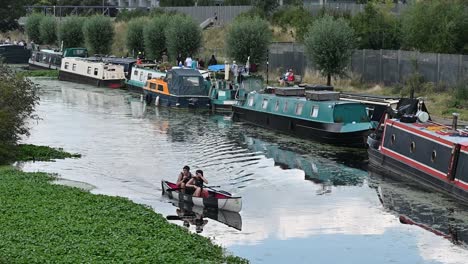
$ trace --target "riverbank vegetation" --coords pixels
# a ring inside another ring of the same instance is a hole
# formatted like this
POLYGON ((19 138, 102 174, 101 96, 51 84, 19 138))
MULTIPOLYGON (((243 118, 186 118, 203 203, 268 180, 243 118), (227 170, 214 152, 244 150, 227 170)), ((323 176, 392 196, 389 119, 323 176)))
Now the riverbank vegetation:
POLYGON ((165 219, 147 206, 137 205, 127 199, 94 194, 75 188, 50 184, 55 178, 51 175, 43 173, 25 173, 11 167, 0 167, 0 199, 2 203, 0 218, 1 247, 0 263, 21 263, 74 262, 78 261, 96 263, 118 262, 127 263, 248 263, 244 259, 226 255, 221 247, 213 245, 209 239, 190 232, 176 225, 168 223, 165 219))

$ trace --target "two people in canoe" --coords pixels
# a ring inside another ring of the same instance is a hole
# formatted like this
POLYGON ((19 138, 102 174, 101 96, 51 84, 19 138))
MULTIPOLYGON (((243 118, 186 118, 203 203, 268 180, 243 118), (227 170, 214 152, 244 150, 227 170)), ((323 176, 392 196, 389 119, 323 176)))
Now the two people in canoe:
POLYGON ((190 171, 190 167, 186 165, 186 166, 183 167, 183 171, 179 174, 177 181, 177 186, 184 191, 184 189, 189 188, 193 190, 194 190, 193 195, 193 196, 198 197, 208 197, 208 191, 203 188, 203 184, 208 184, 208 180, 204 177, 203 172, 202 170, 196 170, 196 172, 194 176, 190 171))

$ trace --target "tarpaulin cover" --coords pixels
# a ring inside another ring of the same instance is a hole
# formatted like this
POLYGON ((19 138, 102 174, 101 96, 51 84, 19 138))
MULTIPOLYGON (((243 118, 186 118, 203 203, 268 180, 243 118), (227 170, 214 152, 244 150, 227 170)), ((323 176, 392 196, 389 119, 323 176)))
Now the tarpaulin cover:
POLYGON ((212 65, 208 66, 208 70, 211 71, 217 72, 218 71, 224 71, 225 69, 225 65, 223 64, 219 64, 217 65, 212 65))
POLYGON ((208 89, 205 88, 203 76, 197 70, 191 69, 171 69, 167 74, 167 80, 170 94, 177 95, 183 95, 188 96, 192 95, 203 96, 208 96, 208 89))

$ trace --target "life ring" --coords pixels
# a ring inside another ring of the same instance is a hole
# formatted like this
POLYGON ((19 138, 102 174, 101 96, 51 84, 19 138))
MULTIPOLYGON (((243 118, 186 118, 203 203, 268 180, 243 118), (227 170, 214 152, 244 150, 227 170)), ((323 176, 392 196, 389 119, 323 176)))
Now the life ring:
POLYGON ((158 95, 155 99, 155 105, 158 106, 159 106, 159 102, 160 98, 158 95))

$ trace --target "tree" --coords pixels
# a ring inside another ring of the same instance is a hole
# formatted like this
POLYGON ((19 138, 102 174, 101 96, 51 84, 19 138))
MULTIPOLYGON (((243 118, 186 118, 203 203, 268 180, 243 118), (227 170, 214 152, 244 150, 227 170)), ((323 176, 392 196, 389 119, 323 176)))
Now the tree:
POLYGON ((254 6, 264 11, 267 15, 274 11, 278 6, 278 1, 276 0, 253 0, 254 6))
POLYGON ((145 25, 147 24, 148 20, 145 16, 140 18, 136 18, 131 20, 128 24, 126 38, 126 45, 129 51, 134 53, 135 55, 139 52, 143 52, 144 50, 144 39, 143 30, 145 25))
POLYGON ((35 13, 26 18, 25 29, 28 36, 30 40, 35 42, 36 43, 41 43, 40 34, 40 26, 41 20, 45 17, 41 14, 35 13))
POLYGON ((327 76, 327 85, 331 85, 331 75, 342 75, 345 73, 345 69, 349 62, 355 46, 355 40, 353 30, 343 18, 335 19, 330 16, 325 16, 315 21, 306 34, 304 40, 307 55, 318 67, 321 71, 323 75, 327 76))
POLYGON ((59 25, 58 30, 58 34, 59 42, 62 43, 63 41, 63 48, 79 47, 83 46, 84 42, 83 29, 84 18, 75 16, 71 16, 64 19, 59 25))
POLYGON ((171 18, 169 22, 168 26, 166 30, 166 42, 169 53, 173 59, 180 53, 184 56, 196 54, 201 45, 202 36, 200 26, 190 17, 176 15, 171 18))
POLYGON ((408 7, 402 15, 403 47, 409 49, 413 48, 423 52, 454 53, 468 52, 465 48, 468 43, 468 14, 466 7, 461 4, 457 1, 447 1, 435 0, 433 1, 418 1, 408 7))
POLYGON ((114 30, 112 22, 109 17, 106 17, 101 15, 97 15, 86 19, 86 20, 83 26, 83 33, 86 45, 88 49, 90 54, 109 54, 111 50, 112 43, 114 35, 114 30))
POLYGON ((226 40, 228 55, 235 60, 245 63, 250 55, 250 63, 261 64, 265 62, 272 35, 267 21, 257 17, 243 17, 245 18, 235 20, 228 29, 226 36, 226 40))
POLYGON ((18 77, 15 73, 4 64, 0 64, 0 164, 4 164, 13 158, 13 150, 19 140, 24 136, 29 135, 29 130, 28 123, 31 119, 35 119, 34 110, 39 100, 36 91, 36 86, 30 81, 22 77, 18 77))
POLYGON ((40 21, 39 30, 41 43, 46 44, 53 44, 56 42, 57 38, 56 29, 57 27, 55 18, 50 16, 46 16, 40 21))
POLYGON ((161 53, 166 49, 166 41, 165 30, 168 24, 169 15, 164 15, 162 16, 158 16, 153 18, 144 28, 143 33, 145 49, 145 52, 148 58, 154 59, 158 59, 161 57, 161 53))
POLYGON ((17 29, 19 25, 18 24, 17 20, 26 13, 25 9, 23 7, 27 1, 25 0, 2 0, 0 7, 0 32, 8 32, 6 31, 17 29))
POLYGON ((359 13, 351 18, 351 26, 355 31, 359 48, 364 49, 400 49, 400 37, 401 36, 399 20, 393 15, 388 12, 386 12, 381 8, 372 2, 369 2, 365 7, 364 12, 359 13))

